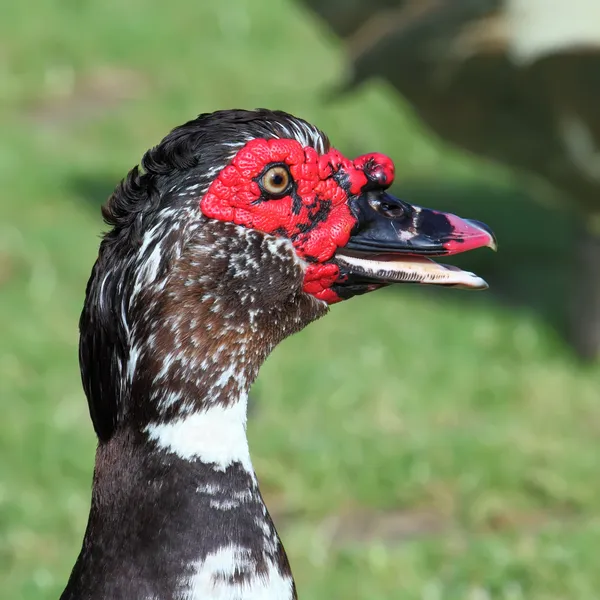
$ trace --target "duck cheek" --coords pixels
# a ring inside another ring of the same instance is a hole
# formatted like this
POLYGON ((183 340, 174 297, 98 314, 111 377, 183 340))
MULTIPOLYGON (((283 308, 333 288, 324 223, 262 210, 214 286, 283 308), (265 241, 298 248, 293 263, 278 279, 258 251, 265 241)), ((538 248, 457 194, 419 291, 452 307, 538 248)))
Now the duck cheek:
POLYGON ((331 263, 314 263, 308 265, 304 278, 303 291, 314 296, 319 299, 331 304, 341 301, 341 299, 331 288, 340 276, 340 271, 338 265, 331 263))
POLYGON ((298 237, 295 243, 301 256, 306 257, 311 257, 321 263, 331 260, 338 248, 343 247, 348 243, 352 231, 356 224, 356 220, 346 205, 331 209, 326 219, 322 221, 315 226, 307 233, 298 237))
POLYGON ((316 298, 327 303, 329 305, 335 304, 340 302, 344 299, 339 296, 336 292, 331 289, 326 289, 319 293, 314 294, 316 298))

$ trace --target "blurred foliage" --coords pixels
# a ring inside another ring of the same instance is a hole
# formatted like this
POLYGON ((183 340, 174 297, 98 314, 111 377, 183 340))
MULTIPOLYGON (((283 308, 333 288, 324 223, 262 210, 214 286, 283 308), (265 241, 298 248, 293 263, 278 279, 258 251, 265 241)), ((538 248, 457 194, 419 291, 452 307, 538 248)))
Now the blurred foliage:
POLYGON ((600 580, 594 553, 600 541, 598 462, 600 368, 579 366, 559 334, 568 265, 564 250, 572 244, 574 232, 559 212, 529 203, 530 190, 508 173, 444 147, 423 131, 411 112, 388 87, 374 83, 335 103, 325 104, 323 95, 342 79, 345 57, 338 43, 305 9, 289 0, 232 0, 227 3, 37 0, 5 5, 0 23, 0 205, 0 540, 0 586, 2 597, 28 600, 57 598, 79 550, 88 510, 95 441, 79 379, 77 360, 77 319, 101 232, 99 205, 126 171, 171 128, 200 112, 236 106, 283 108, 322 126, 342 151, 352 154, 375 150, 391 154, 398 165, 397 194, 487 221, 499 232, 500 252, 461 257, 461 265, 476 269, 493 284, 489 293, 406 288, 385 290, 335 307, 329 316, 287 341, 270 357, 253 391, 255 411, 248 428, 256 469, 292 562, 302 598, 529 599, 596 598, 600 580))

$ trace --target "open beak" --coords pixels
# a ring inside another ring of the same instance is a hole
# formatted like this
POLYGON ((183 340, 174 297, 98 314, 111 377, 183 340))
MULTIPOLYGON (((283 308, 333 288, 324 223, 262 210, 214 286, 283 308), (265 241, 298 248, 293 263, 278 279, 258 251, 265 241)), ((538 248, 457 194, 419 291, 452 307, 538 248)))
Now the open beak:
POLYGON ((386 192, 368 192, 351 200, 351 208, 358 221, 347 245, 337 251, 334 258, 344 278, 343 286, 358 287, 366 286, 373 289, 382 285, 397 283, 414 283, 440 285, 471 289, 485 289, 489 286, 483 279, 476 275, 453 266, 435 262, 430 257, 448 256, 482 247, 497 249, 496 239, 490 228, 480 222, 461 218, 454 215, 412 205, 398 199, 386 192))

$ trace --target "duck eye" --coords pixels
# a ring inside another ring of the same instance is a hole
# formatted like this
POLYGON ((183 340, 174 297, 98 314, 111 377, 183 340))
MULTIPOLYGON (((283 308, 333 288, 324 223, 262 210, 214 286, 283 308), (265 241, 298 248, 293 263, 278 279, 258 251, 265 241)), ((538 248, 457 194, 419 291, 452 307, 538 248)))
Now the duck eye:
POLYGON ((286 194, 289 189, 291 181, 291 176, 287 168, 281 165, 277 165, 268 169, 260 179, 260 184, 265 192, 272 196, 280 197, 286 194))

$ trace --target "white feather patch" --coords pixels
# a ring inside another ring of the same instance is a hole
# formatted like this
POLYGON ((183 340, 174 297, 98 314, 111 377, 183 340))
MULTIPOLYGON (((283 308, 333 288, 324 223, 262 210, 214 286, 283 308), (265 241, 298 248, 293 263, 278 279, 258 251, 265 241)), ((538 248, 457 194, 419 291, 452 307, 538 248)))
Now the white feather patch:
POLYGON ((226 579, 246 570, 251 572, 253 566, 247 551, 240 546, 230 545, 222 548, 215 552, 210 554, 196 565, 194 574, 186 587, 188 591, 185 596, 185 600, 292 600, 292 579, 288 576, 282 576, 272 560, 268 561, 267 572, 256 575, 241 583, 231 583, 226 579))
POLYGON ((226 407, 219 404, 165 423, 151 424, 146 427, 149 438, 157 443, 159 447, 175 454, 185 460, 196 460, 213 465, 216 470, 223 471, 235 462, 241 463, 244 469, 250 473, 254 472, 251 462, 246 434, 246 419, 247 395, 243 394, 234 404, 226 407))

